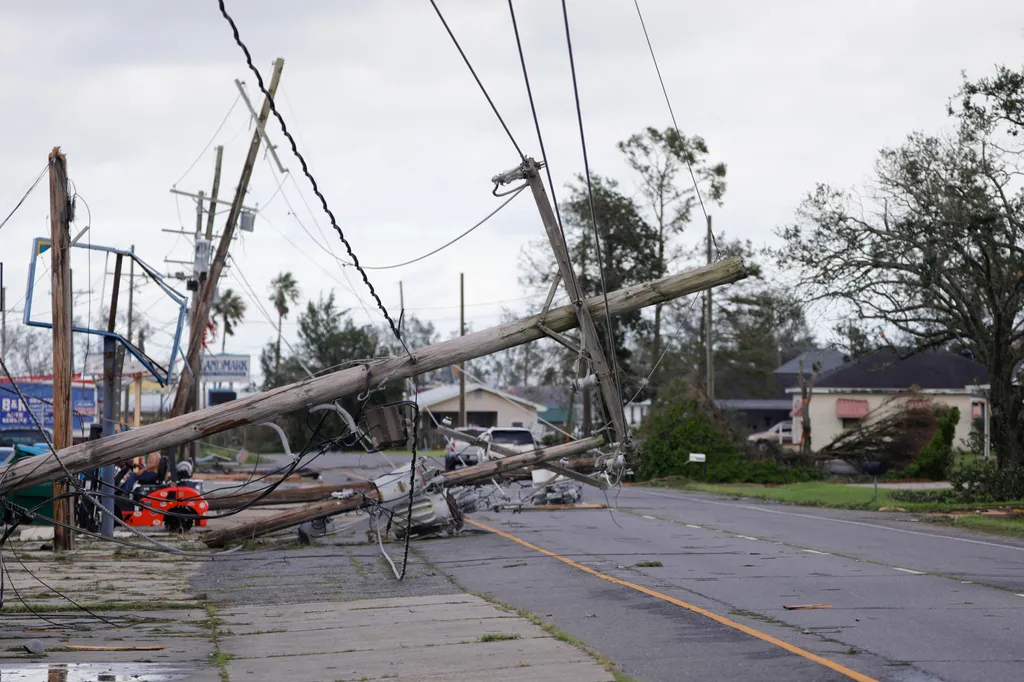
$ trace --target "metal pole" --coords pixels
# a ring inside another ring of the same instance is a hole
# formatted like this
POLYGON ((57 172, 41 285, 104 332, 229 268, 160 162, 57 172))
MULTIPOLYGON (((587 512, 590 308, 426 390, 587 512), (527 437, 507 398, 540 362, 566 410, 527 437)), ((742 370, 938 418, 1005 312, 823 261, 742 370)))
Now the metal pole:
MULTIPOLYGON (((117 342, 113 338, 103 337, 103 368, 104 372, 103 417, 102 424, 104 437, 109 437, 115 433, 114 410, 114 394, 117 389, 114 380, 114 371, 117 342)), ((114 465, 106 465, 100 471, 102 484, 101 491, 104 510, 101 520, 101 533, 103 537, 109 538, 113 536, 115 506, 113 497, 114 489, 114 465)))
POLYGON ((6 289, 3 285, 3 263, 0 261, 0 355, 3 355, 6 351, 6 289))

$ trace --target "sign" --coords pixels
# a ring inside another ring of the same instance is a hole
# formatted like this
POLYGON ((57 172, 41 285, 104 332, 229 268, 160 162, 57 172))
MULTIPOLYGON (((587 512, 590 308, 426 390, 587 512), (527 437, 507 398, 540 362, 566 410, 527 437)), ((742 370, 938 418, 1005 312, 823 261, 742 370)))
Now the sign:
POLYGON ((211 355, 203 356, 201 374, 204 381, 231 381, 248 382, 249 375, 250 356, 246 355, 211 355))
POLYGON ((689 462, 693 462, 700 463, 706 462, 706 455, 698 453, 689 453, 689 462))
MULTIPOLYGON (((47 429, 54 429, 53 391, 51 383, 19 382, 19 387, 26 400, 22 401, 9 382, 0 382, 0 429, 35 429, 36 425, 32 415, 47 429)), ((72 430, 85 432, 90 424, 95 422, 97 403, 96 389, 93 385, 88 386, 72 385, 72 430)))

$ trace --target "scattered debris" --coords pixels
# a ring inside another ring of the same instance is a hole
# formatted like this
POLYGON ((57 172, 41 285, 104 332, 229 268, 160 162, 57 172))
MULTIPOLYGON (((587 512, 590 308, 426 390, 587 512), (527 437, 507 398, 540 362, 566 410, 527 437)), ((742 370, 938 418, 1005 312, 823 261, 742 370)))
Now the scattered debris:
POLYGON ((831 604, 808 604, 806 605, 783 605, 783 608, 787 610, 799 610, 822 609, 826 609, 831 608, 831 604))
POLYGON ((23 645, 27 652, 34 655, 44 655, 46 652, 46 648, 41 641, 35 639, 31 639, 26 641, 23 645))
POLYGON ((115 645, 108 646, 96 645, 67 645, 65 648, 72 651, 102 651, 106 652, 123 651, 157 651, 164 650, 166 646, 158 645, 149 645, 133 646, 127 645, 123 646, 115 645))
POLYGON ((658 561, 644 561, 638 563, 633 566, 636 568, 659 568, 663 567, 662 562, 658 561))

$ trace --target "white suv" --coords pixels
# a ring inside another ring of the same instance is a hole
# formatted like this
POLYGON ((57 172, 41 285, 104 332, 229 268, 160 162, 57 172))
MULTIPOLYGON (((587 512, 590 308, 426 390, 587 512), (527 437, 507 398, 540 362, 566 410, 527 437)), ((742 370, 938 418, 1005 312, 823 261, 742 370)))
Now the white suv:
MULTIPOLYGON (((530 429, 510 427, 512 428, 492 428, 480 437, 492 444, 500 445, 520 453, 531 452, 538 448, 533 433, 530 429)), ((490 455, 490 447, 487 452, 488 458, 499 458, 504 455, 490 455)))

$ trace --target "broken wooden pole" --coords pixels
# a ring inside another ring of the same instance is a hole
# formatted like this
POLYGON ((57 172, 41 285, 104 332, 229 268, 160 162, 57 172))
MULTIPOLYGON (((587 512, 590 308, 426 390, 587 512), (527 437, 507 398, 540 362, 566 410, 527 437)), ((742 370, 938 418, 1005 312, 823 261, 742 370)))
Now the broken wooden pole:
MULTIPOLYGON (((459 440, 488 449, 506 457, 519 454, 515 449, 487 441, 464 432, 438 425, 435 429, 441 434, 455 440, 459 440)), ((550 462, 538 465, 537 467, 600 489, 605 491, 608 487, 606 482, 586 475, 568 467, 563 467, 550 462)))
MULTIPOLYGON (((60 463, 51 455, 28 458, 0 468, 0 494, 56 479, 64 473, 61 463, 74 473, 96 468, 279 416, 359 392, 389 381, 397 381, 537 340, 546 336, 537 324, 543 319, 544 325, 559 333, 578 326, 573 306, 564 306, 540 315, 535 315, 436 344, 413 352, 320 376, 117 434, 108 438, 83 443, 59 450, 60 463)), ((707 289, 744 279, 747 274, 741 259, 728 258, 707 266, 611 292, 607 295, 608 307, 612 315, 621 315, 707 289)), ((585 302, 593 315, 604 314, 605 297, 595 296, 585 302)))
MULTIPOLYGON (((204 534, 201 539, 210 548, 222 547, 233 540, 251 539, 316 519, 331 516, 360 508, 379 498, 376 489, 344 499, 338 499, 290 510, 271 516, 204 534)), ((480 480, 486 480, 500 474, 547 461, 584 453, 605 444, 600 436, 585 439, 491 461, 440 475, 445 487, 463 485, 480 480)))
POLYGON ((332 493, 347 490, 362 492, 373 490, 373 486, 369 481, 343 484, 317 484, 285 489, 278 488, 268 493, 258 490, 251 492, 229 492, 219 495, 217 489, 203 495, 208 504, 208 509, 212 511, 234 508, 244 505, 259 506, 295 503, 308 503, 324 500, 331 497, 332 493))

